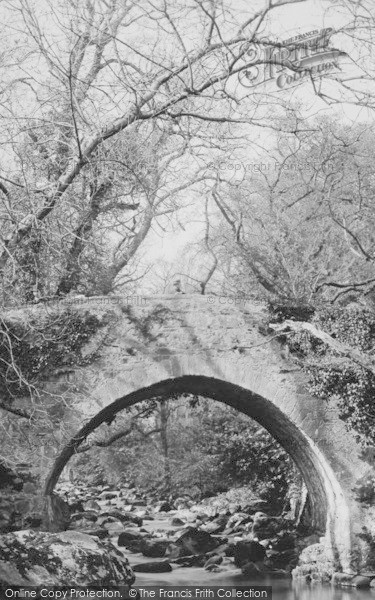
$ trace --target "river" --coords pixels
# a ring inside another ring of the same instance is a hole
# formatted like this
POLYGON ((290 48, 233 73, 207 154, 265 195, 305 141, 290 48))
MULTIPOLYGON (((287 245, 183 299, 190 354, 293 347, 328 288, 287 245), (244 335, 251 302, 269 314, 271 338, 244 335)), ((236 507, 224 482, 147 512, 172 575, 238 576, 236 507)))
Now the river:
MULTIPOLYGON (((173 565, 173 571, 169 573, 136 573, 135 589, 145 586, 159 586, 165 588, 173 586, 247 586, 251 587, 272 586, 272 600, 375 600, 375 588, 363 590, 347 587, 338 588, 328 584, 324 585, 316 583, 310 584, 294 581, 290 577, 276 578, 252 579, 243 575, 239 569, 220 573, 209 572, 200 567, 180 567, 173 565)), ((160 516, 152 522, 144 524, 146 530, 168 531, 171 527, 167 516, 160 516)), ((129 552, 128 556, 130 564, 148 562, 151 560, 138 553, 134 554, 129 552)))
POLYGON ((275 579, 250 579, 241 574, 227 573, 216 574, 207 572, 200 568, 179 568, 168 574, 155 574, 137 573, 136 581, 133 587, 138 588, 145 586, 159 586, 166 588, 173 586, 244 586, 248 587, 267 586, 272 586, 272 600, 375 600, 375 588, 370 590, 362 590, 346 587, 338 588, 328 584, 308 584, 293 581, 289 578, 275 579))

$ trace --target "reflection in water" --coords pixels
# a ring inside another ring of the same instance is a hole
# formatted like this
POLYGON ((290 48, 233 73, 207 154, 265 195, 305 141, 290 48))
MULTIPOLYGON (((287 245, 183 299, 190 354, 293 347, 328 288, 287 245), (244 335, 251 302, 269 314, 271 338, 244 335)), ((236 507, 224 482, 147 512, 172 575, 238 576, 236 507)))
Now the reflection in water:
MULTIPOLYGON (((375 588, 368 590, 358 590, 354 588, 337 588, 330 585, 310 584, 292 581, 290 577, 280 578, 274 578, 252 579, 242 574, 239 569, 228 572, 218 573, 208 572, 202 568, 194 567, 189 568, 177 567, 173 564, 173 571, 169 573, 136 573, 135 587, 150 586, 158 586, 166 588, 173 586, 246 586, 252 587, 259 586, 272 586, 272 600, 375 600, 375 588)), ((173 528, 166 516, 158 516, 153 522, 144 522, 144 528, 150 532, 154 531, 165 532, 173 528)), ((122 548, 128 556, 130 564, 150 562, 150 558, 146 558, 142 554, 128 552, 122 548)))
POLYGON ((259 579, 255 580, 249 579, 239 573, 231 573, 213 574, 198 568, 180 568, 175 570, 170 574, 137 574, 135 585, 137 587, 152 585, 165 587, 172 586, 248 586, 272 586, 272 600, 375 600, 375 589, 367 590, 358 590, 354 588, 337 588, 330 585, 313 584, 309 585, 299 582, 295 582, 288 578, 280 579, 259 579))

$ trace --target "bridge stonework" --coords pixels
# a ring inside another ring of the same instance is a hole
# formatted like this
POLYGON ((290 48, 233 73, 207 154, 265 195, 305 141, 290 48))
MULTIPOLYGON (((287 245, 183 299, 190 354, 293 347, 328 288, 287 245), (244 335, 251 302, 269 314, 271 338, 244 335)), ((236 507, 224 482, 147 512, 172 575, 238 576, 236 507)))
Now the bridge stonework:
MULTIPOLYGON (((340 570, 357 569, 365 548, 360 536, 364 524, 371 526, 371 514, 357 500, 353 489, 357 480, 366 473, 367 465, 360 457, 360 449, 354 438, 346 429, 333 402, 326 402, 312 396, 307 392, 307 376, 285 353, 278 339, 267 330, 268 310, 264 305, 251 301, 209 296, 186 296, 181 294, 172 296, 120 298, 90 298, 48 306, 48 313, 70 311, 95 315, 103 323, 83 351, 89 355, 96 349, 94 360, 66 375, 57 373, 48 382, 49 389, 57 392, 67 377, 80 409, 86 417, 84 426, 61 451, 47 480, 45 493, 49 495, 68 460, 87 434, 124 408, 144 399, 182 393, 193 393, 218 400, 234 407, 258 421, 277 439, 291 456, 301 471, 309 492, 315 524, 323 533, 340 570)), ((45 306, 28 309, 33 313, 43 312, 45 306)), ((16 319, 18 311, 12 311, 16 319)))

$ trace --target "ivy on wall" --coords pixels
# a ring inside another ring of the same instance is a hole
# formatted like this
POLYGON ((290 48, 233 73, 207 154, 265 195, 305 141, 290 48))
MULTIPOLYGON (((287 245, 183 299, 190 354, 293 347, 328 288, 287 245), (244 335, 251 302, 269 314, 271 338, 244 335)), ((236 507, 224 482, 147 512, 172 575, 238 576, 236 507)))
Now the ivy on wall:
MULTIPOLYGON (((293 357, 301 363, 309 378, 309 392, 325 401, 336 400, 339 410, 340 417, 355 434, 358 440, 365 447, 375 445, 375 377, 372 372, 354 363, 348 358, 340 356, 326 344, 306 331, 285 336, 283 340, 293 357)), ((330 307, 319 310, 311 311, 309 321, 319 329, 325 332, 338 341, 371 357, 375 351, 375 313, 363 307, 334 308, 330 307)), ((287 313, 280 307, 271 307, 272 318, 299 320, 299 315, 288 308, 287 313)))
POLYGON ((42 381, 46 379, 57 368, 72 366, 81 366, 93 360, 93 355, 83 356, 81 350, 103 324, 96 316, 91 314, 67 311, 61 314, 55 315, 51 314, 41 322, 36 320, 28 320, 26 323, 0 320, 0 395, 3 401, 10 403, 12 399, 27 395, 42 381))

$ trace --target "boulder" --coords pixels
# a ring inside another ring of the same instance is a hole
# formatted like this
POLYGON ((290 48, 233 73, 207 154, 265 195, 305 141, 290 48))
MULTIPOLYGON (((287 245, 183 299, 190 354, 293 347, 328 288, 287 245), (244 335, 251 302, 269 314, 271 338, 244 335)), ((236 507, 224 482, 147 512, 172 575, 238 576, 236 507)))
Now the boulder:
POLYGON ((240 568, 247 563, 251 563, 263 561, 266 557, 266 551, 264 547, 259 543, 255 541, 242 541, 235 544, 233 552, 235 565, 240 568))
POLYGON ((294 534, 284 531, 272 542, 272 546, 275 551, 281 551, 294 548, 296 544, 296 537, 294 534))
POLYGON ((254 520, 252 530, 253 535, 259 539, 264 539, 272 537, 279 533, 287 528, 290 523, 285 519, 281 517, 270 517, 263 513, 259 512, 254 515, 254 520))
POLYGON ((140 542, 144 539, 145 535, 142 533, 138 531, 134 530, 128 530, 128 529, 119 534, 118 541, 118 543, 117 541, 118 546, 122 546, 127 547, 131 546, 136 542, 140 542))
POLYGON ((112 535, 119 534, 124 531, 124 525, 119 521, 115 521, 113 522, 108 522, 103 525, 104 528, 108 531, 109 535, 112 535))
POLYGON ((183 520, 178 517, 174 517, 173 519, 172 517, 171 524, 173 526, 183 526, 185 524, 183 520))
POLYGON ((166 539, 147 539, 143 541, 141 547, 143 555, 150 558, 160 558, 164 557, 167 549, 170 544, 170 540, 166 539))
POLYGON ((133 572, 154 573, 158 573, 171 572, 172 568, 169 562, 165 561, 159 562, 153 562, 137 564, 132 566, 133 572))
POLYGON ((371 578, 363 575, 358 575, 354 577, 350 583, 351 587, 362 588, 369 588, 371 583, 371 578))
POLYGON ((209 534, 208 532, 200 530, 196 528, 190 527, 175 541, 174 545, 179 549, 179 556, 185 556, 195 554, 204 554, 216 548, 220 542, 209 534))
POLYGON ((269 552, 270 562, 273 568, 282 568, 287 569, 290 571, 297 565, 298 561, 298 552, 296 548, 292 548, 281 551, 273 551, 269 552))
POLYGON ((24 530, 0 536, 0 584, 4 585, 49 586, 55 585, 59 586, 116 585, 132 584, 135 578, 126 558, 111 544, 104 544, 98 540, 88 535, 73 531, 68 531, 59 533, 39 532, 28 530, 24 530))

